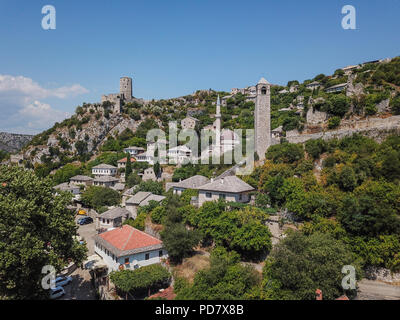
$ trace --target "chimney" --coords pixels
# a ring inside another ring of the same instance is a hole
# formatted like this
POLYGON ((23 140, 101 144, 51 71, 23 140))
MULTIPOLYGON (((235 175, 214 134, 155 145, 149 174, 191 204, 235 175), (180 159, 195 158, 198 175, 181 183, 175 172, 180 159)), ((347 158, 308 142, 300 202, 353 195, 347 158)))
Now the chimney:
POLYGON ((224 184, 224 178, 221 178, 221 184, 224 184))
POLYGON ((322 290, 318 289, 316 291, 316 300, 323 300, 322 294, 322 290))

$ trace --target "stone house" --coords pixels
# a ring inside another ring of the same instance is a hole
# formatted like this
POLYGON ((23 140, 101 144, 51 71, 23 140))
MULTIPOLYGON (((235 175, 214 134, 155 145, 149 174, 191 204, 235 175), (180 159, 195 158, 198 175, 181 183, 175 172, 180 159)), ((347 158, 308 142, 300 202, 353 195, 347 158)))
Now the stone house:
POLYGON ((319 88, 322 85, 317 81, 313 81, 315 82, 312 82, 306 85, 306 88, 310 90, 314 90, 319 88))
POLYGON ((105 164, 101 164, 92 168, 92 174, 97 178, 103 176, 115 176, 117 172, 117 168, 111 165, 105 164))
POLYGON ((133 196, 129 199, 125 201, 125 205, 127 210, 130 212, 130 216, 132 219, 136 219, 137 215, 138 207, 148 205, 150 201, 154 201, 161 202, 161 201, 166 198, 163 196, 155 195, 150 192, 146 192, 140 191, 133 196))
POLYGON ((89 186, 93 184, 93 178, 86 176, 82 175, 78 175, 71 178, 70 179, 70 184, 79 185, 89 186))
POLYGON ((184 145, 183 145, 172 148, 171 147, 168 151, 168 158, 176 163, 181 163, 188 162, 190 159, 192 155, 192 151, 186 146, 184 145))
POLYGON ((60 191, 64 191, 69 192, 75 196, 79 195, 80 194, 80 190, 79 186, 73 184, 67 183, 64 183, 57 185, 53 188, 60 191))
POLYGON ((129 217, 130 213, 126 208, 121 208, 117 207, 109 210, 97 216, 98 221, 98 225, 99 229, 109 229, 118 227, 122 226, 122 223, 129 217))
POLYGON ((194 129, 196 125, 199 121, 199 120, 191 116, 187 116, 187 117, 181 120, 181 125, 182 129, 194 129))
POLYGON ((96 186, 109 187, 114 187, 119 181, 119 179, 109 176, 101 176, 99 177, 94 179, 93 181, 93 185, 96 186))
POLYGON ((250 197, 249 193, 255 189, 251 186, 235 176, 227 176, 212 181, 208 183, 196 188, 199 192, 199 195, 197 199, 196 203, 198 207, 202 206, 204 202, 211 201, 217 201, 220 199, 226 200, 228 202, 232 202, 247 203, 250 201, 250 197))
POLYGON ((145 181, 149 181, 149 180, 153 181, 157 181, 157 178, 154 171, 153 167, 148 167, 150 168, 145 169, 142 176, 142 180, 145 181))
POLYGON ((348 83, 344 83, 340 84, 330 87, 325 90, 327 93, 331 93, 340 92, 346 89, 348 85, 348 83))
POLYGON ((181 195, 183 191, 187 190, 188 189, 195 189, 210 182, 211 181, 207 178, 203 176, 199 175, 194 176, 179 182, 175 182, 167 183, 166 186, 166 191, 167 191, 172 188, 173 188, 173 193, 179 195, 181 195))
POLYGON ((123 149, 125 153, 129 153, 132 156, 134 156, 145 151, 145 149, 141 147, 131 146, 127 148, 125 148, 123 149))
POLYGON ((127 225, 99 234, 94 237, 94 251, 102 257, 108 268, 108 272, 124 269, 129 269, 133 270, 145 266, 153 264, 160 263, 162 259, 166 259, 168 255, 167 251, 164 249, 162 241, 146 233, 127 225))
POLYGON ((283 135, 283 126, 280 126, 276 128, 271 131, 272 137, 275 139, 280 139, 283 135))

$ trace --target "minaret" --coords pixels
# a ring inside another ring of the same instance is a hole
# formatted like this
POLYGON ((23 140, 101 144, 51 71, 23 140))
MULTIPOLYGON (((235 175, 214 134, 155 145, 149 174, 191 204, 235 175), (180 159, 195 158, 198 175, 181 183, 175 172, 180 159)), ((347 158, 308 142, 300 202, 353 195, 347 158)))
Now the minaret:
POLYGON ((220 102, 220 98, 218 94, 216 109, 216 116, 215 114, 216 122, 215 120, 216 124, 216 148, 220 153, 221 149, 221 117, 220 102))
POLYGON ((257 154, 260 161, 265 161, 265 154, 267 150, 271 144, 270 107, 270 83, 266 79, 262 78, 261 79, 256 86, 257 91, 255 109, 255 151, 257 154))

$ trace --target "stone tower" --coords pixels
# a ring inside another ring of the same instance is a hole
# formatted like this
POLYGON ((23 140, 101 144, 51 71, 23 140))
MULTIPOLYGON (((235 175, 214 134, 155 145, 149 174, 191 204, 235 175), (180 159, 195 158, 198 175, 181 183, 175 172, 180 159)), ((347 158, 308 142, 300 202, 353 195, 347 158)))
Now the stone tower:
POLYGON ((120 93, 124 95, 124 99, 127 100, 131 100, 133 96, 132 95, 132 78, 128 77, 121 77, 120 80, 120 93))
POLYGON ((266 79, 262 78, 261 79, 256 86, 256 90, 255 119, 255 151, 258 156, 260 161, 265 161, 265 154, 271 143, 270 108, 270 83, 266 79))

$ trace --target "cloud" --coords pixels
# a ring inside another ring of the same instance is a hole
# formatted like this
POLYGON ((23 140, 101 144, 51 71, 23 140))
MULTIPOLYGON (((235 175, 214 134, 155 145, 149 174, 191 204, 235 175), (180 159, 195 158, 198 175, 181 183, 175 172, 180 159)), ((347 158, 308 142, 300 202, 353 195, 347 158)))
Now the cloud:
POLYGON ((37 133, 52 126, 55 122, 59 122, 71 115, 67 112, 65 112, 52 108, 50 104, 42 102, 40 100, 53 98, 60 99, 69 99, 89 92, 87 89, 78 84, 51 89, 45 88, 40 85, 31 79, 23 76, 0 75, 0 111, 2 115, 0 122, 0 131, 9 131, 25 133, 37 133))

